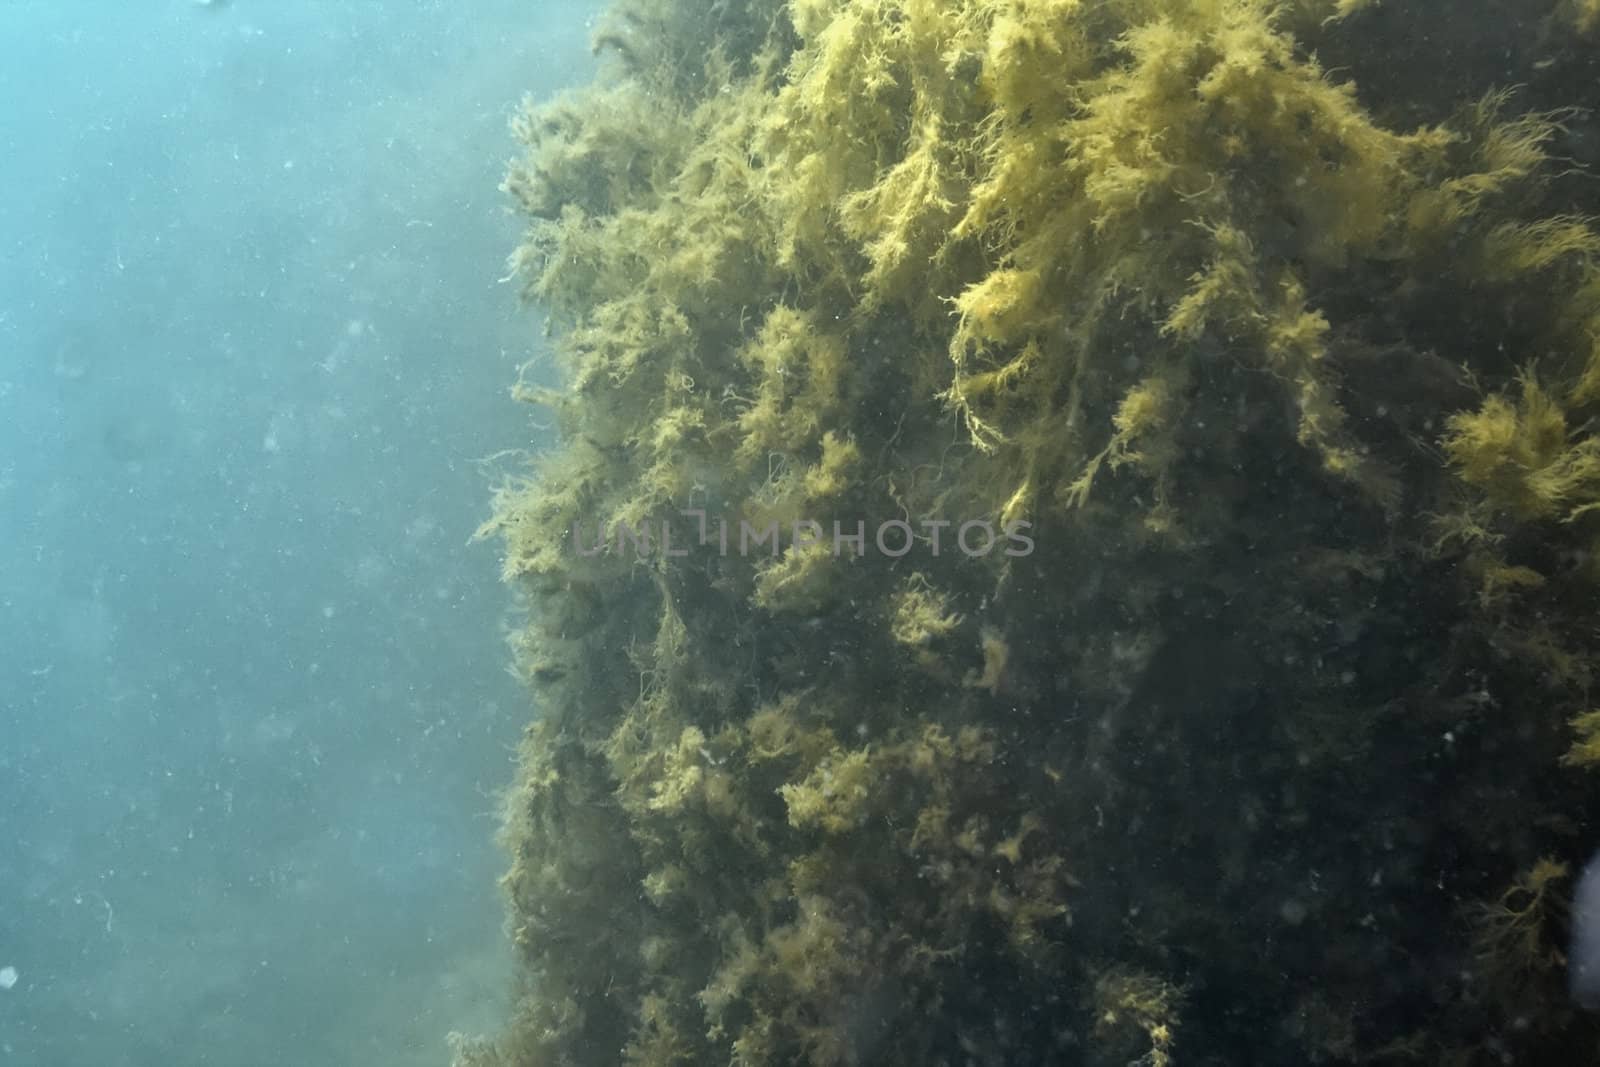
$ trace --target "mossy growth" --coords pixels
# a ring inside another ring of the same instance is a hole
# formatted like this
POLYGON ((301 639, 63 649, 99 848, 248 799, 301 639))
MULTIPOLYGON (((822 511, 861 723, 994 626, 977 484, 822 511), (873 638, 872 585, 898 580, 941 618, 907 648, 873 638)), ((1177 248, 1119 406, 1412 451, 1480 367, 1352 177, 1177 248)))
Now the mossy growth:
POLYGON ((1561 14, 1565 21, 1583 34, 1591 34, 1600 29, 1600 0, 1565 0, 1560 6, 1561 14))
MULTIPOLYGON (((1580 854, 1593 816, 1600 514, 1600 184, 1573 171, 1597 88, 1552 26, 1590 27, 1587 4, 1538 0, 1526 19, 1484 24, 1495 63, 1462 68, 1403 28, 1425 11, 1352 0, 624 0, 596 38, 609 70, 595 87, 524 111, 514 128, 526 151, 505 181, 528 226, 512 271, 545 320, 556 368, 528 367, 517 395, 556 410, 561 441, 502 488, 490 523, 530 612, 515 647, 537 701, 506 803, 507 897, 525 983, 506 1033, 459 1050, 461 1067, 591 1064, 1362 1062, 1579 1062, 1598 1033, 1561 1000, 1556 944, 1565 861, 1580 854)), ((1456 35, 1460 9, 1424 6, 1456 35)))
POLYGON ((1113 967, 1095 978, 1092 995, 1095 1018, 1095 1035, 1102 1048, 1096 1062, 1115 1063, 1136 1063, 1153 1067, 1169 1067, 1176 1062, 1177 1027, 1183 998, 1181 992, 1160 978, 1128 967, 1113 967))
POLYGON ((1483 491, 1489 504, 1524 519, 1555 518, 1571 521, 1600 506, 1600 437, 1569 432, 1566 415, 1529 371, 1520 376, 1516 401, 1502 395, 1489 397, 1478 410, 1451 416, 1442 444, 1465 481, 1483 491))
POLYGON ((1575 738, 1570 748, 1561 759, 1563 763, 1574 766, 1587 767, 1600 766, 1600 708, 1583 712, 1571 720, 1571 725, 1575 738))
POLYGON ((1512 1026, 1520 1016, 1524 1025, 1563 1030, 1571 1025, 1568 1014, 1550 1007, 1560 997, 1564 982, 1566 910, 1565 896, 1569 881, 1568 865, 1546 856, 1539 858, 1493 900, 1475 902, 1466 913, 1472 933, 1472 968, 1463 978, 1470 989, 1490 1000, 1489 1010, 1503 1015, 1512 1026))

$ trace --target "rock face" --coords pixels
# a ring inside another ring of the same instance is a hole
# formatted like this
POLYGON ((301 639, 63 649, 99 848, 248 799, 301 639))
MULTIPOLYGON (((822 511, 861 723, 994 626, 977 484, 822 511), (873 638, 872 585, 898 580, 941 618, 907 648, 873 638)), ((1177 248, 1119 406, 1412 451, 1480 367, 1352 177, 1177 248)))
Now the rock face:
POLYGON ((1597 93, 1594 4, 1215 0, 623 0, 595 38, 615 67, 594 89, 525 111, 515 126, 527 152, 505 182, 529 224, 513 267, 555 337, 561 380, 529 367, 518 395, 556 411, 561 442, 497 498, 506 574, 531 604, 518 655, 538 701, 505 810, 511 926, 528 981, 506 1034, 457 1044, 461 1067, 550 1064, 1473 1062, 1579 1062, 1598 1034, 1566 994, 1566 861, 1592 850, 1600 722, 1594 703, 1600 504, 1600 184, 1572 170, 1597 93))

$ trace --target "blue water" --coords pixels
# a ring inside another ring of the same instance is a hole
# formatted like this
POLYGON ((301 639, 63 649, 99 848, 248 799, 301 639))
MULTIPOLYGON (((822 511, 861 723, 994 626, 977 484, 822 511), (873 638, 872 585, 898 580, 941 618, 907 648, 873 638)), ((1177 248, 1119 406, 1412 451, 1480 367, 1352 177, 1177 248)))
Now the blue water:
POLYGON ((518 229, 495 186, 513 146, 505 125, 516 99, 588 80, 591 3, 238 1, 208 8, 188 0, 12 0, 0 5, 0 1065, 447 1064, 446 1031, 494 1028, 509 987, 492 819, 526 709, 501 639, 510 599, 497 582, 494 546, 465 544, 487 511, 488 455, 538 436, 505 392, 518 364, 537 354, 538 328, 498 279, 518 229))

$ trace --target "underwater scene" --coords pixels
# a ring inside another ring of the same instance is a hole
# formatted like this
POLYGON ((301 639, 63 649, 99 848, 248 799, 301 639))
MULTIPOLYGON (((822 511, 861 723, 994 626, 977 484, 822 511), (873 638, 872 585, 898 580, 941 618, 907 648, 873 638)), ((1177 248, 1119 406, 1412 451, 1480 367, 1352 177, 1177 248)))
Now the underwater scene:
POLYGON ((0 183, 0 650, 0 1065, 1021 1065, 1582 1064, 1600 1054, 1600 0, 612 0, 341 7, 190 0, 100 10, 25 2, 1 8, 0 183))

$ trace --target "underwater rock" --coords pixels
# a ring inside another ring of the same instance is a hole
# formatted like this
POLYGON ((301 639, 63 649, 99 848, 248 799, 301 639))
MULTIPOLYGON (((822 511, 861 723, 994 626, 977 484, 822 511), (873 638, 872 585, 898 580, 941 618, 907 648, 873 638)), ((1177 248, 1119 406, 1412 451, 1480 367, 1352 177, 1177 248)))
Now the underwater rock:
MULTIPOLYGON (((502 488, 489 524, 531 609, 516 648, 539 705, 504 812, 511 925, 529 990, 504 1036, 459 1047, 462 1067, 590 1063, 1374 1062, 1579 1061, 1598 1037, 1562 990, 1559 905, 1572 826, 1595 819, 1596 553, 1600 538, 1600 190, 1560 157, 1565 110, 1600 105, 1596 83, 1544 67, 1534 108, 1508 89, 1528 72, 1496 66, 1463 100, 1419 37, 1375 37, 1394 7, 1346 0, 727 0, 621 0, 595 42, 612 66, 599 86, 518 116, 525 154, 505 179, 528 227, 511 263, 526 297, 545 311, 563 381, 517 393, 554 411, 563 442, 502 488), (574 551, 571 530, 660 529, 689 515, 703 533, 668 552, 574 551), (1318 61, 1323 46, 1384 57, 1377 99, 1318 61), (956 551, 963 532, 1029 522, 1027 555, 956 551), (870 531, 892 527, 898 548, 874 553, 870 531), (773 532, 749 552, 740 528, 773 532)), ((1451 18, 1456 6, 1421 2, 1406 19, 1451 18)), ((1539 52, 1522 21, 1514 58, 1539 52)))

